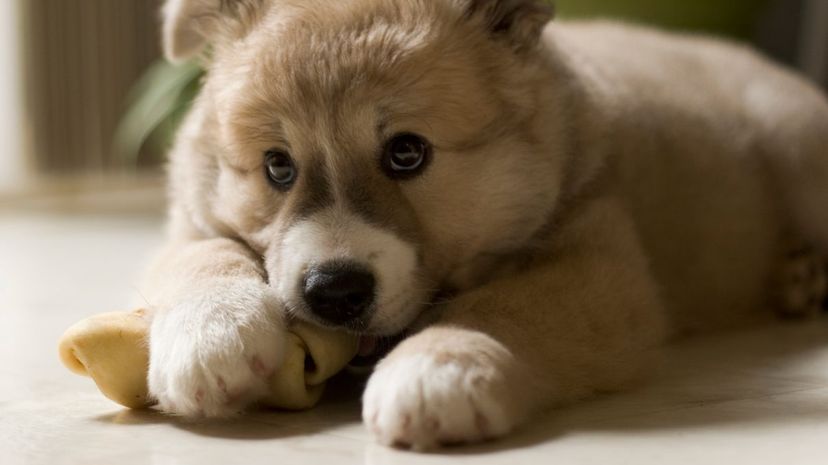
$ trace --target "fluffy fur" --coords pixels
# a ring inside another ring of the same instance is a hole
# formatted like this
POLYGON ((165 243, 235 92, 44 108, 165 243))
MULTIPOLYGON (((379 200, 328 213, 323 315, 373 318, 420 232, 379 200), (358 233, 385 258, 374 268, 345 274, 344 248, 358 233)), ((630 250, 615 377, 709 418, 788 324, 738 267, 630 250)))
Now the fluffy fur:
POLYGON ((227 415, 257 397, 263 376, 278 360, 273 344, 287 318, 312 318, 297 296, 298 278, 314 261, 345 256, 367 262, 377 276, 380 304, 357 331, 378 334, 399 332, 427 308, 435 320, 403 343, 379 364, 364 393, 364 419, 381 442, 418 448, 497 437, 515 428, 531 411, 626 386, 649 372, 659 347, 669 335, 734 326, 766 317, 776 265, 784 255, 784 237, 803 237, 823 250, 828 249, 828 102, 815 87, 743 46, 610 23, 548 23, 552 10, 533 0, 170 0, 166 8, 166 49, 172 59, 183 59, 211 44, 208 78, 171 155, 171 244, 152 271, 148 292, 157 311, 151 337, 150 388, 166 411, 188 415, 227 415), (433 161, 419 178, 398 182, 383 175, 378 158, 383 142, 397 132, 421 133, 434 144, 433 161), (265 179, 263 153, 275 147, 291 152, 300 174, 290 192, 275 191, 265 179), (438 291, 452 296, 432 303, 438 291))

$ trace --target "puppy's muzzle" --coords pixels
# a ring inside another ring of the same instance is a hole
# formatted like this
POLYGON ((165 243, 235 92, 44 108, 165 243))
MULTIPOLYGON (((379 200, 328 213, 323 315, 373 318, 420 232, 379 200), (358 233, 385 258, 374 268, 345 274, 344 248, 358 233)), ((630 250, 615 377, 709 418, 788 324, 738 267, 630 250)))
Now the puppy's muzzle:
POLYGON ((373 274, 360 264, 353 262, 336 261, 327 263, 310 268, 305 275, 303 282, 303 297, 307 305, 315 315, 328 323, 336 325, 346 325, 362 317, 372 305, 375 299, 375 279, 373 274))

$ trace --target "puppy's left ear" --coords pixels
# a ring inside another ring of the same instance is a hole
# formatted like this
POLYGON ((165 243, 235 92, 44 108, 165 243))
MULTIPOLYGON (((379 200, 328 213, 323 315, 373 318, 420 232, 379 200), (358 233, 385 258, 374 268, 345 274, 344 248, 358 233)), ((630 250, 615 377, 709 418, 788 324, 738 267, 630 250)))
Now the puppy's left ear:
POLYGON ((518 50, 524 50, 532 48, 539 42, 542 31, 545 25, 554 18, 554 8, 551 1, 537 0, 461 0, 465 2, 467 17, 481 20, 490 33, 497 38, 505 40, 518 50))

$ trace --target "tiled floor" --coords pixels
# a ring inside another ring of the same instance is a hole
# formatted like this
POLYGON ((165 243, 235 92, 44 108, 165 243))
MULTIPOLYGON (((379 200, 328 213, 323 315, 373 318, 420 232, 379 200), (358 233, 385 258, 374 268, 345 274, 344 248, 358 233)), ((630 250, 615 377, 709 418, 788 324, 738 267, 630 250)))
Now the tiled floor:
POLYGON ((99 395, 90 380, 70 374, 58 361, 55 344, 64 328, 89 313, 125 308, 128 301, 141 301, 134 279, 151 249, 160 243, 161 221, 154 215, 9 213, 0 211, 0 464, 32 464, 247 464, 417 464, 421 463, 526 464, 732 464, 828 464, 828 321, 789 325, 700 339, 674 348, 660 378, 649 387, 548 414, 506 441, 427 455, 395 451, 374 445, 358 420, 358 402, 341 393, 311 412, 258 414, 228 423, 185 424, 148 412, 123 410, 99 395))

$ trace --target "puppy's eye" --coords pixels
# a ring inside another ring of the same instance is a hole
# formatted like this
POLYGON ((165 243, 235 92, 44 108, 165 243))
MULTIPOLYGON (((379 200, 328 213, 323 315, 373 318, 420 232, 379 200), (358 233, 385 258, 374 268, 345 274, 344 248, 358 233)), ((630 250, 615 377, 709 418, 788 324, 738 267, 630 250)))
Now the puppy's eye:
POLYGON ((389 176, 393 178, 405 178, 412 177, 423 171, 429 161, 431 154, 431 146, 428 141, 418 135, 410 133, 403 133, 392 137, 385 145, 382 162, 384 169, 389 176))
POLYGON ((288 189, 294 182, 297 176, 297 172, 290 155, 285 152, 274 150, 270 150, 265 153, 265 160, 266 174, 273 185, 280 189, 288 189))

